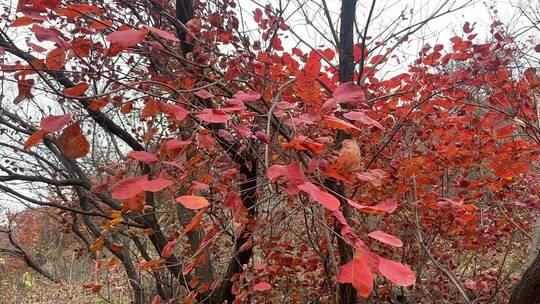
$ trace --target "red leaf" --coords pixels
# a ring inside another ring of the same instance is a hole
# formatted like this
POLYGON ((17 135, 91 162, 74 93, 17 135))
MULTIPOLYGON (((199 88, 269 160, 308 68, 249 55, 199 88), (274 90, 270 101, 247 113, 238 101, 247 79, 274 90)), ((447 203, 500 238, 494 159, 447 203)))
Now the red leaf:
POLYGON ((46 67, 50 70, 57 70, 63 67, 66 59, 66 52, 61 48, 56 48, 49 52, 46 57, 45 62, 46 67))
POLYGON ((165 146, 166 150, 175 150, 186 146, 192 143, 192 142, 188 140, 186 141, 181 141, 177 139, 172 139, 165 142, 165 146))
POLYGON ((149 26, 145 26, 149 31, 164 39, 172 41, 179 41, 179 40, 176 36, 169 32, 156 28, 149 26))
POLYGON ((346 139, 342 141, 342 146, 339 152, 338 156, 327 170, 324 170, 324 175, 331 176, 339 180, 347 181, 351 180, 353 173, 362 168, 362 160, 360 148, 358 144, 355 140, 351 139, 346 139))
POLYGON ((325 123, 330 128, 343 130, 348 133, 352 132, 351 131, 351 130, 355 130, 360 131, 360 129, 352 124, 338 118, 334 117, 327 116, 323 118, 323 123, 325 123))
MULTIPOLYGON (((471 33, 474 29, 473 27, 472 29, 469 22, 465 22, 463 26, 463 29, 464 33, 468 34, 471 33)), ((473 25, 474 27, 474 24, 473 25)))
POLYGON ((209 99, 215 97, 213 94, 203 89, 196 91, 194 94, 200 98, 203 99, 209 99))
POLYGON ((252 91, 245 93, 241 91, 239 91, 233 95, 233 98, 245 102, 254 102, 260 99, 261 98, 261 94, 257 93, 259 92, 252 91))
POLYGON ((369 296, 373 288, 373 274, 365 258, 358 258, 356 257, 348 263, 340 268, 337 276, 338 282, 343 283, 351 283, 357 291, 360 296, 365 297, 369 296))
POLYGON ((79 57, 88 57, 93 46, 93 43, 91 39, 83 38, 75 38, 72 42, 72 49, 75 54, 79 57))
POLYGON ((139 176, 124 179, 113 185, 111 190, 111 194, 112 198, 117 199, 128 199, 134 197, 140 193, 144 191, 142 186, 147 180, 147 175, 139 176))
POLYGON ((357 121, 367 125, 374 126, 384 131, 384 127, 378 122, 372 119, 364 113, 362 112, 356 112, 352 111, 344 114, 343 117, 350 120, 357 121))
POLYGON ((9 26, 10 27, 16 27, 25 26, 36 22, 40 22, 40 21, 32 19, 32 18, 25 16, 21 16, 14 20, 9 26))
POLYGON ((272 289, 272 285, 266 282, 260 282, 254 285, 254 290, 257 291, 267 291, 272 289))
POLYGON ((166 179, 160 176, 156 179, 152 180, 146 180, 141 183, 141 185, 144 191, 154 192, 158 192, 163 190, 173 184, 173 180, 166 179))
POLYGON ((478 290, 478 286, 477 286, 476 282, 475 282, 470 279, 466 279, 464 285, 467 288, 471 290, 476 291, 478 290))
MULTIPOLYGON (((253 133, 248 127, 243 124, 238 124, 233 127, 237 130, 237 131, 239 135, 245 138, 249 138, 253 136, 253 133)), ((264 134, 263 132, 259 131, 257 132, 262 132, 260 133, 264 134)))
POLYGON ((167 114, 171 115, 178 123, 182 121, 188 116, 189 112, 189 111, 178 105, 172 104, 167 104, 166 109, 167 114))
POLYGON ((125 48, 133 46, 138 44, 144 40, 148 32, 144 30, 127 29, 129 30, 125 30, 117 31, 112 33, 107 36, 107 40, 112 43, 125 48))
POLYGON ((326 48, 320 52, 323 57, 329 61, 333 60, 335 56, 335 54, 334 50, 330 49, 331 48, 326 48))
POLYGON ((84 156, 89 153, 90 146, 86 138, 82 133, 79 122, 71 125, 64 129, 58 140, 62 151, 67 157, 72 158, 79 158, 84 156))
POLYGON ((70 43, 60 38, 60 34, 61 32, 55 29, 51 29, 45 28, 36 24, 34 24, 31 29, 34 33, 38 41, 42 42, 43 41, 51 41, 56 43, 62 48, 68 48, 70 47, 70 43))
POLYGON ((391 199, 389 199, 385 201, 378 204, 374 206, 370 206, 360 205, 351 200, 347 200, 348 202, 352 207, 369 214, 379 214, 390 213, 394 212, 398 205, 396 201, 391 199))
POLYGON ((205 109, 202 111, 203 112, 196 115, 198 118, 206 122, 211 123, 226 123, 229 119, 230 121, 230 116, 222 111, 210 109, 205 109))
POLYGON ((335 210, 339 209, 340 203, 336 197, 329 193, 325 192, 321 190, 316 186, 310 182, 306 182, 306 183, 299 185, 298 188, 309 194, 314 200, 320 203, 325 207, 330 210, 335 210))
POLYGON ((83 284, 83 287, 89 289, 94 293, 99 293, 101 291, 102 285, 98 283, 88 282, 87 282, 83 284))
POLYGON ((186 27, 193 33, 197 33, 201 31, 202 23, 201 19, 197 18, 189 20, 186 24, 186 27))
POLYGON ((67 114, 69 115, 53 115, 46 117, 41 120, 40 125, 42 129, 48 132, 53 132, 61 130, 69 121, 71 117, 71 115, 67 114))
POLYGON ((386 174, 383 170, 379 169, 373 169, 368 171, 357 173, 357 175, 358 179, 369 182, 373 185, 377 187, 378 187, 382 186, 384 179, 385 174, 386 174))
POLYGON ((177 242, 175 239, 173 240, 167 242, 167 243, 163 248, 161 254, 162 257, 166 258, 171 256, 173 252, 175 246, 177 242))
POLYGON ((260 23, 262 20, 263 13, 261 9, 260 8, 256 8, 254 12, 254 20, 258 23, 260 23))
POLYGON ((414 284, 416 278, 414 273, 409 267, 398 262, 378 257, 378 269, 380 273, 393 283, 400 286, 408 286, 414 284))
POLYGON ((346 103, 352 105, 358 105, 362 104, 365 100, 365 96, 363 90, 359 87, 352 81, 348 82, 342 84, 333 92, 332 97, 323 104, 322 108, 332 107, 337 104, 346 103))
POLYGON ((300 167, 299 163, 294 163, 285 166, 281 165, 274 165, 268 168, 267 174, 269 179, 274 183, 279 177, 284 176, 287 180, 295 185, 301 184, 305 183, 305 177, 300 167))
POLYGON ((153 299, 150 304, 159 304, 161 303, 161 299, 160 295, 156 295, 153 299))
POLYGON ((540 53, 540 44, 539 44, 535 46, 534 49, 535 51, 540 53))
POLYGON ((185 207, 193 210, 205 208, 209 206, 211 206, 210 205, 206 198, 200 196, 188 195, 184 195, 179 197, 178 198, 177 196, 176 201, 180 203, 185 207))
POLYGON ((94 6, 86 4, 71 4, 66 7, 69 9, 75 10, 86 13, 91 13, 100 14, 102 11, 103 10, 99 7, 94 6))
POLYGON ((31 90, 34 84, 34 80, 32 79, 21 79, 17 81, 18 87, 18 94, 13 101, 14 104, 17 104, 26 99, 33 97, 31 93, 31 90))
POLYGON ((267 134, 261 131, 258 131, 254 134, 257 139, 258 139, 262 142, 266 144, 270 144, 270 140, 267 135, 267 134))
POLYGON ((90 85, 88 83, 84 82, 81 82, 72 87, 66 88, 64 90, 64 94, 68 96, 80 96, 84 94, 86 92, 90 85))
POLYGON ((96 20, 92 21, 89 25, 90 28, 97 30, 102 30, 112 26, 113 22, 112 20, 108 19, 103 19, 101 20, 96 20))
POLYGON ((368 234, 368 236, 381 242, 389 245, 397 247, 401 247, 403 246, 403 242, 398 238, 391 235, 378 230, 375 230, 368 234))
POLYGON ((47 131, 40 129, 39 129, 30 136, 26 141, 24 145, 24 149, 26 150, 38 144, 48 133, 47 131))
POLYGON ((133 151, 127 154, 128 158, 134 159, 142 162, 146 164, 152 164, 158 162, 159 160, 154 154, 149 152, 143 151, 133 151))
POLYGON ((376 55, 372 57, 370 61, 370 64, 379 64, 383 63, 387 61, 387 58, 383 55, 376 55))

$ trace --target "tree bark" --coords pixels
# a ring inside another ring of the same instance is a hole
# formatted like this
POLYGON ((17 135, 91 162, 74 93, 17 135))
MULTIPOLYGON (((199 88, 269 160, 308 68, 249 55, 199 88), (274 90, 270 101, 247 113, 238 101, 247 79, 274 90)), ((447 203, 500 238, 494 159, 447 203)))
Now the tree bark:
MULTIPOLYGON (((179 21, 185 25, 187 22, 193 18, 193 11, 192 0, 176 0, 176 17, 179 21)), ((177 29, 178 35, 181 42, 181 48, 184 56, 189 53, 193 51, 194 46, 186 41, 187 36, 186 32, 182 29, 177 29)))
MULTIPOLYGON (((339 38, 339 71, 340 83, 350 82, 354 80, 354 58, 353 54, 354 36, 354 26, 357 0, 342 0, 340 16, 341 20, 339 38)), ((350 284, 338 284, 338 303, 345 304, 355 304, 358 300, 357 293, 354 287, 350 284)), ((326 185, 339 195, 343 214, 347 220, 350 216, 350 211, 347 204, 344 200, 345 194, 342 184, 334 180, 327 180, 326 185)), ((353 255, 353 250, 349 244, 345 242, 342 238, 338 238, 338 249, 340 260, 340 265, 344 265, 352 259, 353 255)), ((344 132, 338 130, 334 144, 339 149, 343 140, 350 136, 344 132)))
POLYGON ((509 304, 540 304, 540 254, 538 254, 534 260, 524 273, 521 279, 514 288, 510 297, 509 304))

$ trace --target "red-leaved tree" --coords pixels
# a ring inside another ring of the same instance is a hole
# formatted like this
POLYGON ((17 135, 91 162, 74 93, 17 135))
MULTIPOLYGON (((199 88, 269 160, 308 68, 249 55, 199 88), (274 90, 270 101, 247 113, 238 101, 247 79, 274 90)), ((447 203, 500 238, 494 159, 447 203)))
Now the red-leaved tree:
MULTIPOLYGON (((469 22, 448 43, 423 46, 402 72, 386 74, 385 65, 398 60, 397 52, 429 22, 461 8, 443 1, 426 19, 404 25, 405 13, 388 29, 370 30, 377 2, 371 1, 360 19, 358 0, 342 0, 338 6, 323 0, 294 5, 292 0, 243 9, 243 1, 139 0, 91 1, 19 0, 17 7, 2 3, 4 24, 0 32, 1 67, 4 96, 0 118, 0 195, 27 205, 45 207, 67 231, 87 246, 87 254, 98 260, 115 259, 122 268, 134 303, 309 303, 437 303, 500 303, 508 301, 512 285, 526 265, 540 186, 537 163, 540 140, 540 82, 534 66, 535 44, 517 37, 494 16, 488 40, 480 40, 469 22), (288 21, 299 16, 326 39, 324 48, 310 44, 288 21), (255 31, 246 30, 248 24, 257 26, 255 31), (290 49, 290 41, 301 43, 290 49), (317 20, 310 15, 315 7, 317 20)), ((517 287, 511 303, 537 303, 527 284, 540 281, 537 260, 517 287)), ((9 224, 3 231, 12 239, 13 251, 50 280, 62 282, 33 260, 31 247, 21 246, 9 224)), ((102 282, 86 282, 87 289, 100 294, 102 282)))

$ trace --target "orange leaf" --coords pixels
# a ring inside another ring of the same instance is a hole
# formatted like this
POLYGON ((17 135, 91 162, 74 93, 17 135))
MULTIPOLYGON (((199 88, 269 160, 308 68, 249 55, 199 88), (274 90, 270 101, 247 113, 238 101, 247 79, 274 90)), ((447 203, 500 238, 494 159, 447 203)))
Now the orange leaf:
POLYGON ((205 208, 209 206, 211 206, 210 205, 207 199, 203 197, 199 196, 189 195, 185 195, 176 198, 176 201, 180 203, 185 207, 189 209, 193 209, 193 210, 205 208))
POLYGON ((39 129, 30 136, 26 141, 24 145, 24 149, 26 150, 38 144, 48 133, 48 132, 42 129, 39 129))
POLYGON ((10 27, 19 27, 28 25, 38 21, 26 16, 21 16, 14 20, 9 26, 10 27))
POLYGON ((300 136, 300 137, 294 139, 288 143, 282 144, 281 143, 282 147, 287 148, 292 148, 299 151, 306 151, 306 150, 310 151, 315 154, 319 154, 323 152, 324 152, 324 145, 321 144, 310 140, 304 137, 300 136))
POLYGON ((89 87, 90 85, 86 82, 80 82, 75 85, 75 86, 67 88, 64 89, 64 94, 68 96, 80 96, 84 94, 89 87))
POLYGON ((339 156, 337 158, 332 164, 328 170, 324 172, 325 175, 333 177, 340 180, 349 181, 352 173, 362 168, 360 148, 355 140, 347 139, 343 141, 339 156))
POLYGON ((59 138, 60 147, 62 151, 67 157, 72 158, 78 158, 83 157, 89 153, 90 146, 86 138, 82 133, 79 123, 75 123, 65 128, 59 138))
POLYGON ((93 252, 101 251, 103 248, 105 240, 103 236, 101 236, 93 242, 89 247, 89 250, 93 252))
POLYGON ((323 118, 323 123, 325 123, 330 128, 343 130, 348 133, 352 130, 360 131, 360 129, 352 124, 340 119, 333 117, 328 116, 323 118))
POLYGON ((123 206, 123 211, 125 212, 130 211, 139 212, 143 210, 145 201, 145 192, 142 192, 132 197, 125 199, 122 200, 123 206))
POLYGON ((199 225, 202 218, 202 216, 204 212, 204 210, 200 210, 192 219, 188 225, 186 225, 182 231, 183 234, 186 234, 194 229, 199 225))
POLYGON ((90 289, 93 293, 99 293, 101 291, 102 285, 98 283, 88 282, 83 284, 83 287, 86 288, 90 289))

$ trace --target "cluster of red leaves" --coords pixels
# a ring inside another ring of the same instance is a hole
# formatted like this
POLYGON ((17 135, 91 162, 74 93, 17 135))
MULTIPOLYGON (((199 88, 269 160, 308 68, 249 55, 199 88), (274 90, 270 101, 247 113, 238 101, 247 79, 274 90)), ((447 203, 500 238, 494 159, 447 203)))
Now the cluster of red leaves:
MULTIPOLYGON (((377 79, 377 65, 390 59, 378 54, 365 61, 364 81, 360 87, 353 82, 339 83, 338 72, 323 63, 336 57, 333 49, 319 49, 306 53, 296 48, 289 52, 284 50, 278 33, 288 29, 284 21, 267 10, 256 9, 254 19, 264 33, 254 46, 255 55, 249 56, 238 42, 234 18, 222 12, 209 14, 207 20, 196 18, 188 22, 189 42, 197 42, 192 58, 200 65, 218 65, 224 72, 222 79, 232 92, 209 85, 206 75, 189 73, 174 67, 167 76, 149 65, 139 82, 124 83, 125 87, 100 98, 85 95, 93 81, 89 75, 75 85, 64 90, 62 96, 72 100, 89 99, 92 111, 108 110, 121 116, 138 117, 148 128, 135 135, 143 141, 155 143, 156 150, 128 152, 125 166, 150 168, 142 175, 118 172, 92 188, 94 193, 106 192, 123 203, 123 212, 144 212, 147 192, 171 195, 185 208, 199 211, 182 233, 200 228, 204 213, 211 209, 225 221, 224 210, 230 210, 237 235, 257 224, 264 225, 263 219, 249 219, 234 181, 242 181, 237 166, 223 154, 222 146, 228 144, 242 153, 255 143, 267 147, 267 178, 287 199, 287 206, 304 207, 311 200, 324 207, 324 214, 355 252, 354 258, 339 269, 336 281, 352 284, 361 296, 369 296, 373 288, 374 275, 379 274, 400 287, 415 284, 415 273, 399 261, 397 252, 368 242, 369 238, 392 247, 407 247, 406 255, 399 257, 414 265, 419 249, 397 238, 411 226, 402 216, 419 207, 419 227, 456 241, 456 247, 472 250, 480 250, 496 243, 511 223, 505 220, 494 220, 494 225, 483 230, 477 226, 480 208, 490 209, 486 193, 500 200, 521 200, 524 194, 516 181, 530 173, 538 143, 514 135, 528 122, 536 121, 534 104, 529 91, 535 88, 535 70, 522 79, 513 79, 508 59, 512 51, 494 25, 493 29, 494 43, 477 44, 469 24, 464 27, 465 37, 453 37, 448 51, 443 45, 425 46, 408 71, 387 79, 377 79), (384 215, 385 231, 366 231, 357 219, 371 215, 384 215), (321 180, 339 180, 350 197, 336 197, 321 180), (207 51, 227 44, 236 50, 236 56, 220 56, 207 51), (289 141, 271 124, 271 118, 294 132, 289 141), (141 102, 123 101, 133 91, 141 93, 141 102), (257 107, 268 110, 268 121, 261 123, 257 107), (343 208, 353 208, 354 217, 345 218, 343 208), (345 133, 352 138, 340 142, 335 135, 345 133), (183 195, 177 196, 180 185, 190 189, 183 195), (250 88, 238 83, 236 79, 248 80, 250 88), (272 46, 266 52, 259 47, 265 42, 272 46), (451 64, 461 64, 462 68, 452 69, 451 64), (186 127, 188 136, 177 132, 186 127), (478 99, 479 91, 490 92, 478 99), (160 126, 158 117, 163 117, 165 122, 160 126)), ((131 26, 112 21, 102 8, 90 5, 61 5, 59 1, 34 1, 28 5, 62 18, 84 20, 93 29, 69 40, 56 28, 37 25, 42 22, 22 6, 19 10, 23 15, 11 23, 12 27, 29 25, 38 42, 49 41, 56 45, 41 59, 32 64, 46 70, 61 70, 69 60, 78 65, 89 56, 98 67, 104 61, 151 46, 160 57, 170 58, 165 47, 178 47, 179 41, 172 31, 148 26, 131 26), (108 44, 90 45, 94 37, 105 37, 108 44), (90 22, 85 14, 94 15, 90 22)), ((81 129, 82 120, 68 125, 75 113, 44 117, 40 128, 26 140, 25 149, 33 147, 51 133, 63 131, 58 140, 65 155, 74 159, 89 154, 89 144, 81 129)), ((15 73, 19 90, 15 104, 31 98, 34 79, 27 79, 34 72, 23 72, 25 66, 4 66, 3 70, 15 73)), ((161 251, 161 258, 142 263, 140 269, 159 271, 179 240, 174 236, 161 251)), ((273 284, 259 277, 250 291, 270 291, 273 284)), ((205 227, 204 241, 209 242, 221 227, 205 227)), ((354 55, 356 61, 361 60, 362 46, 355 44, 354 55)), ((183 273, 190 273, 196 264, 188 264, 183 273)), ((213 77, 219 77, 217 72, 208 68, 213 77)), ((132 56, 125 64, 135 65, 132 56)), ((103 247, 100 239, 95 248, 103 247)), ((264 245, 250 242, 247 246, 264 245)))

